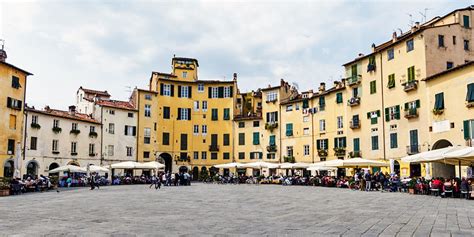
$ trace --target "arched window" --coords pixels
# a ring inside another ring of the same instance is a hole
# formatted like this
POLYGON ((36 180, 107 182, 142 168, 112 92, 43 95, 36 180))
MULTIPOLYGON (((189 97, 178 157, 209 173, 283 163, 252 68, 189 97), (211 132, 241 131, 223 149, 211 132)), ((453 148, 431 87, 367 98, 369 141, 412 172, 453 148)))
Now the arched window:
POLYGON ((14 162, 11 160, 9 160, 5 162, 4 167, 4 177, 11 177, 9 178, 13 177, 14 171, 14 162))
POLYGON ((27 165, 27 173, 25 173, 29 176, 34 177, 38 175, 38 165, 36 161, 30 161, 27 165))

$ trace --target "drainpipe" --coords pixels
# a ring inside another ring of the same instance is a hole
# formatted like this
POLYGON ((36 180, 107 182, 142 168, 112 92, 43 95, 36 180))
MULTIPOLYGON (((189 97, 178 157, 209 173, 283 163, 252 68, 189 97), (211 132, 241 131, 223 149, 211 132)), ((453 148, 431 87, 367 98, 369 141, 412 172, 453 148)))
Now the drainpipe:
POLYGON ((100 161, 100 165, 102 166, 102 162, 104 158, 103 147, 103 128, 104 130, 103 121, 103 106, 100 106, 101 110, 101 134, 100 151, 101 157, 100 161))
POLYGON ((384 94, 384 84, 383 73, 382 58, 382 54, 380 54, 380 69, 381 87, 381 98, 382 106, 381 110, 382 124, 382 133, 383 151, 383 160, 386 160, 386 144, 385 139, 386 141, 385 122, 385 113, 384 94))
MULTIPOLYGON (((23 144, 22 159, 25 160, 26 158, 26 148, 27 134, 28 136, 27 129, 27 123, 28 119, 27 114, 25 110, 26 106, 26 98, 27 80, 27 76, 25 76, 25 87, 23 97, 23 107, 24 121, 24 127, 20 129, 24 129, 23 144)), ((21 174, 21 168, 19 164, 17 164, 19 169, 19 176, 22 177, 21 174)))

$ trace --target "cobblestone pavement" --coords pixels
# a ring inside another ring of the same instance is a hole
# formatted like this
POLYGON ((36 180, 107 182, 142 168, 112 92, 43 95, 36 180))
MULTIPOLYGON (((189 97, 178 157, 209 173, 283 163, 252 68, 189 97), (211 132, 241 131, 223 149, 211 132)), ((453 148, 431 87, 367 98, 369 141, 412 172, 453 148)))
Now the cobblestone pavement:
POLYGON ((143 185, 104 187, 99 190, 77 189, 58 193, 52 192, 21 195, 0 198, 0 235, 36 236, 41 235, 68 235, 95 236, 99 235, 142 236, 172 236, 231 235, 260 236, 264 235, 297 236, 474 236, 474 201, 396 193, 364 192, 343 189, 297 186, 257 185, 228 185, 194 184, 189 187, 166 187, 156 191, 143 185))

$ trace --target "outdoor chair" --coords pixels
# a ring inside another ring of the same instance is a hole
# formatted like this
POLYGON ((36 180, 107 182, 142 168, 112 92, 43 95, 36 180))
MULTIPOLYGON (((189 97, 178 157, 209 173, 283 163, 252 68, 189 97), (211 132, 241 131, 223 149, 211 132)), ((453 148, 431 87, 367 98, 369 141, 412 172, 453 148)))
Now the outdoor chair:
POLYGON ((439 196, 440 192, 439 188, 435 187, 431 188, 430 189, 430 194, 435 196, 439 196))
POLYGON ((453 194, 453 190, 452 186, 444 186, 445 191, 444 192, 444 197, 447 197, 449 193, 450 197, 454 197, 453 194))
POLYGON ((463 189, 465 190, 461 189, 460 194, 460 198, 462 198, 469 199, 470 195, 470 194, 469 190, 463 189))

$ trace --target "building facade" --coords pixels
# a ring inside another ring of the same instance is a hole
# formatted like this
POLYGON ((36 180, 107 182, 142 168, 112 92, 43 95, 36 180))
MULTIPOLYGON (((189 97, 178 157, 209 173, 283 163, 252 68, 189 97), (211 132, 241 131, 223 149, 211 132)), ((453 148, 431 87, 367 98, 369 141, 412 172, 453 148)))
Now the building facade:
POLYGON ((33 74, 6 62, 7 55, 2 45, 0 52, 0 122, 0 177, 13 177, 20 167, 19 165, 22 155, 22 150, 21 145, 23 141, 24 109, 24 104, 26 95, 27 77, 33 74))

